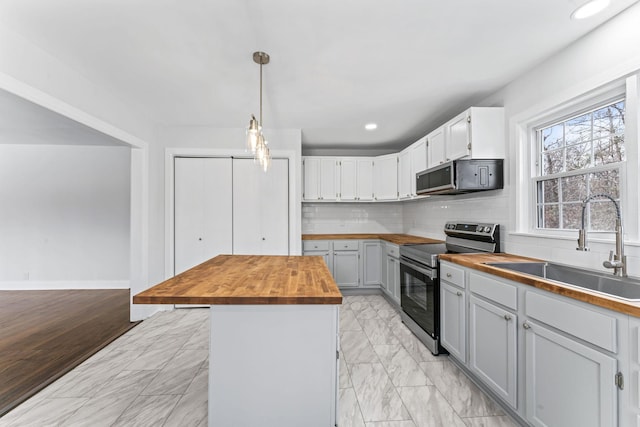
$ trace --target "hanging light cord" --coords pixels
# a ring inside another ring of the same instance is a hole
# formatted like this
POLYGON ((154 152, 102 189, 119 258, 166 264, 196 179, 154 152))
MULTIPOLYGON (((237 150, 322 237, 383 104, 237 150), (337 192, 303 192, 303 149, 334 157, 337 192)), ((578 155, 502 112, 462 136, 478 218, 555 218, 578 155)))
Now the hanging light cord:
POLYGON ((262 107, 262 84, 263 74, 262 76, 263 68, 263 61, 261 57, 260 66, 260 114, 260 126, 263 127, 262 107))

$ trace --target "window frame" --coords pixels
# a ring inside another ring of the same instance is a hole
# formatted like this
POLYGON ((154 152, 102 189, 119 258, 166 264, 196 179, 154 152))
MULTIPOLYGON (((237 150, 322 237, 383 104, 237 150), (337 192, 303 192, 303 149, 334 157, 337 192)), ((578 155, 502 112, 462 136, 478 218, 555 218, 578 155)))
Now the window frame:
MULTIPOLYGON (((544 115, 541 119, 530 125, 530 144, 532 148, 532 166, 529 188, 532 197, 530 219, 530 229, 535 233, 550 233, 575 234, 576 229, 570 228, 545 228, 540 226, 539 219, 539 206, 544 204, 538 201, 538 186, 540 182, 552 179, 560 179, 575 176, 581 176, 604 171, 617 171, 619 178, 618 198, 621 211, 625 210, 626 200, 626 192, 622 190, 626 187, 626 172, 628 159, 619 162, 590 166, 585 168, 559 172, 543 175, 544 162, 543 157, 543 143, 541 139, 541 134, 544 129, 567 122, 588 113, 592 113, 605 107, 624 101, 625 105, 625 153, 627 141, 627 94, 624 86, 612 90, 598 96, 584 95, 577 104, 571 103, 565 106, 558 112, 554 114, 544 115), (619 92, 616 96, 615 92, 619 92)), ((614 230, 593 230, 589 228, 587 232, 602 235, 614 235, 614 230)), ((561 211, 566 202, 558 202, 557 204, 561 211)), ((566 162, 566 155, 563 155, 563 161, 566 162)), ((594 139, 589 139, 592 144, 594 139)), ((560 213, 560 221, 563 215, 560 213)), ((562 145, 566 149, 567 145, 562 145)))
MULTIPOLYGON (((639 241, 640 219, 634 216, 639 207, 639 201, 628 198, 628 194, 638 194, 640 190, 640 177, 637 171, 640 163, 640 74, 636 71, 597 87, 574 92, 574 97, 566 96, 570 91, 564 93, 565 97, 554 97, 513 117, 511 121, 514 133, 513 138, 517 143, 514 155, 515 167, 514 197, 516 202, 514 230, 511 234, 535 237, 568 240, 575 240, 577 236, 575 230, 543 229, 537 227, 537 211, 536 182, 532 179, 538 175, 536 163, 538 154, 537 129, 547 124, 560 121, 578 115, 610 100, 625 99, 625 141, 626 161, 620 166, 620 196, 623 222, 625 229, 625 242, 634 244, 639 241)), ((614 233, 602 231, 589 231, 593 241, 611 242, 614 238, 614 233)))

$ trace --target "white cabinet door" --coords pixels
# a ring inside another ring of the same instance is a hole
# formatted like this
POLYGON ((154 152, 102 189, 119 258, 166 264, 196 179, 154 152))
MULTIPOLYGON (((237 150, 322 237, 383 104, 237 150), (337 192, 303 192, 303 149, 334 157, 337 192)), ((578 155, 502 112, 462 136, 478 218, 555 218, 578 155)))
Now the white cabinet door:
POLYGON ((388 258, 386 252, 386 243, 381 243, 381 255, 380 259, 381 271, 381 290, 388 293, 388 258))
POLYGON ((381 260, 382 246, 380 241, 366 241, 362 243, 363 272, 362 276, 363 278, 363 286, 380 286, 382 282, 381 279, 381 260))
POLYGON ((303 161, 303 177, 304 181, 303 190, 303 200, 319 200, 320 196, 320 158, 305 158, 303 161))
POLYGON ((394 268, 393 264, 394 258, 387 255, 385 260, 386 270, 386 279, 384 285, 385 285, 383 290, 391 297, 393 297, 393 291, 395 279, 394 273, 394 268))
POLYGON ((393 256, 387 255, 386 258, 386 281, 384 284, 384 291, 398 304, 400 304, 400 275, 399 260, 393 256))
POLYGON ((333 268, 335 281, 338 286, 343 288, 350 287, 359 287, 359 251, 334 251, 333 268))
POLYGON ((339 186, 338 181, 339 177, 338 160, 334 157, 320 158, 320 200, 337 200, 338 196, 338 190, 339 186))
POLYGON ((469 368, 482 379, 484 383, 490 387, 513 408, 517 408, 517 388, 516 384, 517 372, 517 338, 516 334, 517 316, 512 313, 471 295, 469 299, 469 368))
POLYGON ((447 137, 446 148, 446 156, 448 160, 455 160, 467 156, 471 154, 470 127, 470 113, 466 111, 457 116, 446 124, 446 133, 447 137))
POLYGON ((617 361, 609 356, 550 330, 536 323, 528 321, 525 323, 526 405, 526 418, 532 425, 550 427, 558 426, 569 427, 604 427, 617 425, 617 401, 618 391, 615 384, 617 361))
POLYGON ((390 274, 389 272, 390 289, 392 296, 398 305, 400 304, 400 269, 399 260, 395 258, 390 257, 390 274))
POLYGON ((374 164, 374 192, 376 200, 397 200, 398 196, 397 178, 398 164, 398 156, 394 154, 376 157, 374 164))
POLYGON ((176 158, 174 160, 174 234, 174 274, 178 274, 188 269, 220 254, 232 254, 232 162, 231 158, 176 158))
POLYGON ((417 196, 416 187, 416 174, 426 169, 427 169, 427 157, 426 136, 415 143, 411 147, 411 174, 410 178, 411 190, 411 196, 417 196))
POLYGON ((407 199, 411 197, 411 177, 412 173, 411 166, 411 153, 409 149, 404 149, 406 150, 401 151, 398 157, 398 191, 400 199, 407 199))
POLYGON ((428 153, 427 158, 427 162, 428 168, 436 166, 445 162, 446 161, 445 142, 445 136, 444 127, 440 127, 432 132, 427 137, 427 151, 428 153))
POLYGON ((345 158, 340 160, 339 161, 340 177, 339 181, 340 183, 339 196, 340 200, 357 200, 357 160, 345 158))
POLYGON ((441 304, 441 343, 443 347, 449 351, 451 355, 455 357, 463 363, 466 363, 466 300, 464 291, 441 280, 440 298, 441 304))
POLYGON ((288 159, 273 159, 269 171, 265 173, 250 159, 233 159, 233 254, 273 255, 289 255, 288 159))
POLYGON ((357 200, 373 200, 374 196, 373 179, 373 161, 370 157, 366 159, 361 159, 357 160, 357 179, 356 177, 357 185, 357 200))

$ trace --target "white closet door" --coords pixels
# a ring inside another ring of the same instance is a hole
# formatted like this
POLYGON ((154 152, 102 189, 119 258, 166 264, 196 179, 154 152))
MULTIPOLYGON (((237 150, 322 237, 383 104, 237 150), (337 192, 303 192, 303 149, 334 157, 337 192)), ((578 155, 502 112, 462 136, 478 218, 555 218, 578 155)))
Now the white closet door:
POLYGON ((269 255, 289 255, 289 250, 288 159, 272 159, 271 167, 266 173, 250 159, 233 159, 233 210, 234 214, 233 229, 233 254, 269 255))
POLYGON ((231 254, 233 249, 232 242, 232 159, 228 158, 174 158, 174 227, 175 231, 174 242, 174 274, 178 274, 188 269, 220 254, 231 254))

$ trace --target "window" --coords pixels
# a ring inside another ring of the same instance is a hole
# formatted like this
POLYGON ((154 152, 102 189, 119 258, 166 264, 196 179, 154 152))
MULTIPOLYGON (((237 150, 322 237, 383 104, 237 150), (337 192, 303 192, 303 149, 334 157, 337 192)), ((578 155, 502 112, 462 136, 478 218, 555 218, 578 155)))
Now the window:
MULTIPOLYGON (((612 102, 608 102, 560 122, 549 124, 536 128, 537 146, 537 175, 534 179, 536 195, 537 228, 542 229, 569 230, 580 229, 582 220, 582 201, 591 195, 604 194, 610 195, 620 204, 621 184, 621 167, 625 161, 625 99, 619 99, 612 102)), ((585 215, 585 226, 591 231, 613 231, 615 223, 615 207, 606 199, 593 199, 589 205, 585 215)))

